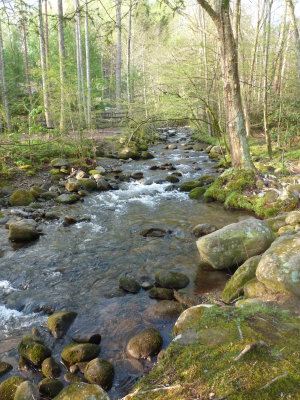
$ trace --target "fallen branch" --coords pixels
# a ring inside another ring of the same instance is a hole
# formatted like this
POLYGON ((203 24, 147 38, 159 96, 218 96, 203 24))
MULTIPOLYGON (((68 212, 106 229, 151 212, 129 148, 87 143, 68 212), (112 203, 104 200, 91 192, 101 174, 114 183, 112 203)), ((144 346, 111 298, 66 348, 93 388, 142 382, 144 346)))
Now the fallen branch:
POLYGON ((239 355, 234 358, 234 361, 237 361, 250 351, 258 347, 266 346, 266 344, 262 341, 258 341, 260 342, 249 343, 251 344, 246 345, 244 349, 243 349, 239 355))
POLYGON ((260 388, 258 389, 261 390, 265 389, 267 388, 274 383, 280 379, 287 377, 287 374, 286 369, 284 373, 285 374, 280 375, 276 377, 260 388))
POLYGON ((140 395, 152 392, 155 392, 163 390, 170 390, 174 389, 181 388, 181 385, 177 384, 179 385, 169 386, 163 386, 152 389, 147 390, 140 392, 139 389, 138 389, 132 393, 129 394, 122 398, 121 400, 129 400, 133 397, 138 394, 140 395))

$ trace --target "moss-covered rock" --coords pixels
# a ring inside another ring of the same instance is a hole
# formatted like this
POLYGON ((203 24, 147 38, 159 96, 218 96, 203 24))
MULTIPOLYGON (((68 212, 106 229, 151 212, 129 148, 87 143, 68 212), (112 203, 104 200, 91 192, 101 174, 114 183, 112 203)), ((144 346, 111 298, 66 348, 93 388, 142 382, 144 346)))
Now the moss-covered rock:
POLYGON ((61 369, 59 365, 52 357, 49 357, 43 361, 42 366, 41 365, 43 375, 47 378, 55 378, 59 377, 60 373, 61 373, 61 369))
POLYGON ((189 197, 192 199, 200 199, 204 194, 206 190, 204 187, 199 187, 192 189, 189 193, 189 197))
POLYGON ((38 198, 41 194, 45 192, 46 190, 43 189, 39 187, 34 185, 34 186, 31 187, 30 190, 29 190, 32 195, 36 198, 38 198))
POLYGON ((140 291, 141 287, 140 285, 134 278, 127 275, 122 275, 119 279, 119 287, 124 290, 130 293, 137 293, 140 291))
POLYGON ((18 386, 16 391, 15 393, 14 400, 39 400, 40 396, 38 388, 35 384, 29 381, 25 381, 18 386))
POLYGON ((268 292, 266 286, 262 283, 258 281, 256 277, 251 280, 245 283, 243 291, 244 291, 245 298, 258 298, 263 297, 268 294, 266 293, 268 292))
POLYGON ((300 211, 293 211, 288 214, 285 219, 285 223, 288 225, 296 225, 300 223, 300 211))
POLYGON ((197 181, 188 181, 181 183, 180 187, 180 191, 186 192, 190 192, 193 189, 202 186, 201 182, 197 181))
POLYGON ((173 289, 181 289, 185 287, 189 284, 189 278, 184 274, 180 272, 174 271, 168 271, 162 270, 155 273, 155 280, 158 285, 164 288, 173 289))
POLYGON ((66 346, 63 350, 61 355, 63 360, 69 365, 73 365, 77 363, 88 361, 89 361, 97 357, 100 351, 100 346, 93 344, 88 343, 86 344, 70 344, 66 346))
POLYGON ((141 158, 145 160, 152 159, 154 158, 154 155, 148 151, 142 151, 141 154, 141 158))
POLYGON ((177 176, 170 174, 172 175, 168 175, 166 178, 166 181, 172 183, 177 183, 179 182, 179 178, 177 176))
POLYGON ((278 216, 269 218, 265 220, 269 225, 274 232, 276 232, 282 227, 286 225, 285 219, 288 214, 289 213, 283 213, 279 215, 278 216))
POLYGON ((8 237, 11 241, 20 243, 34 241, 34 240, 38 239, 41 234, 36 228, 34 224, 30 223, 27 221, 18 221, 9 224, 9 232, 8 237))
POLYGON ((70 163, 68 160, 61 158, 56 158, 50 161, 52 162, 50 163, 52 167, 58 168, 67 167, 71 164, 70 163))
POLYGON ((155 287, 156 288, 151 288, 148 292, 149 297, 152 298, 160 300, 170 300, 174 299, 173 290, 171 289, 155 287))
POLYGON ((290 225, 286 225, 278 229, 278 233, 277 231, 278 236, 279 236, 289 233, 294 233, 295 231, 295 226, 290 225))
POLYGON ((188 329, 197 323, 204 313, 207 307, 212 307, 209 305, 204 305, 200 304, 202 305, 197 305, 189 308, 181 313, 175 324, 174 328, 174 332, 175 336, 179 335, 179 334, 188 329))
POLYGON ((0 362, 0 377, 4 375, 8 372, 13 368, 11 364, 4 362, 0 362))
POLYGON ((13 376, 3 381, 0 386, 0 399, 3 400, 14 400, 14 397, 18 387, 21 383, 25 381, 26 380, 22 377, 18 376, 13 376))
POLYGON ((273 232, 270 227, 266 222, 252 218, 240 222, 228 225, 210 234, 198 239, 197 245, 201 258, 215 269, 236 268, 249 258, 256 255, 262 254, 271 244, 275 238, 273 232))
POLYGON ((118 157, 119 159, 123 159, 127 160, 131 158, 134 159, 139 159, 140 157, 140 155, 138 151, 135 147, 125 147, 118 152, 118 157))
POLYGON ((61 204, 72 204, 78 201, 81 198, 78 195, 74 194, 61 194, 56 198, 56 202, 60 203, 61 204))
POLYGON ((9 198, 9 202, 11 206, 27 206, 35 201, 35 198, 32 193, 22 189, 15 191, 9 198))
POLYGON ((156 329, 152 328, 148 328, 135 336, 128 342, 126 350, 129 355, 137 359, 145 359, 152 356, 158 354, 162 346, 163 342, 162 336, 156 329))
POLYGON ((56 396, 62 391, 64 387, 63 383, 58 380, 49 378, 45 378, 38 385, 40 393, 48 398, 52 399, 56 396))
POLYGON ((63 310, 64 311, 60 311, 53 314, 48 318, 46 323, 52 335, 56 338, 62 338, 67 332, 77 315, 77 313, 76 312, 63 310))
POLYGON ((86 178, 81 178, 83 179, 79 179, 78 182, 83 189, 89 191, 89 192, 93 191, 97 189, 97 184, 95 180, 94 179, 86 178))
POLYGON ((227 283, 224 289, 222 295, 222 301, 228 304, 238 297, 243 294, 244 286, 248 281, 254 278, 256 273, 256 269, 261 258, 261 256, 254 256, 245 261, 246 262, 239 267, 231 278, 227 283))
POLYGON ((41 366, 42 362, 51 355, 51 351, 42 341, 42 340, 35 336, 31 335, 25 335, 22 339, 18 347, 18 351, 20 355, 28 361, 35 366, 41 366))
POLYGON ((106 360, 100 358, 96 358, 88 363, 85 369, 84 374, 85 379, 91 384, 96 384, 105 390, 109 390, 112 386, 114 375, 114 368, 112 364, 106 360))
POLYGON ((58 396, 55 397, 55 400, 109 400, 108 396, 102 388, 97 385, 93 385, 85 383, 75 383, 65 388, 60 392, 58 396))
POLYGON ((280 236, 264 254, 257 267, 256 274, 257 279, 269 289, 275 292, 291 293, 300 297, 300 232, 293 235, 280 236))

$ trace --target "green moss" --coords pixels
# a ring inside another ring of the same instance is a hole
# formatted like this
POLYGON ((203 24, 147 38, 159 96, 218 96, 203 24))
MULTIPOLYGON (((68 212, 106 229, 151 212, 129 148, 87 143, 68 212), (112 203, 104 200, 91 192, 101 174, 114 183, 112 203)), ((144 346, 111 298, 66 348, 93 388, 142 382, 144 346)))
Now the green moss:
POLYGON ((179 178, 177 176, 173 175, 169 175, 166 177, 166 181, 172 183, 177 183, 179 182, 179 178))
POLYGON ((192 199, 197 199, 201 198, 204 194, 206 190, 204 187, 197 187, 193 189, 189 192, 189 197, 192 199))
POLYGON ((51 355, 51 351, 48 347, 44 345, 42 341, 31 335, 25 335, 22 339, 18 347, 18 351, 21 356, 31 363, 36 366, 40 366, 45 359, 51 355))
POLYGON ((78 362, 90 361, 91 360, 95 358, 96 358, 100 351, 100 347, 98 345, 94 344, 86 343, 88 344, 71 344, 65 347, 62 352, 62 359, 69 365, 73 365, 78 362))
POLYGON ((14 376, 12 377, 7 379, 1 383, 0 388, 0 399, 3 400, 14 400, 14 396, 18 386, 23 382, 25 381, 25 379, 19 376, 14 376))
POLYGON ((26 206, 35 201, 33 194, 24 190, 16 190, 9 198, 9 202, 11 206, 26 206))
POLYGON ((50 171, 50 174, 53 175, 59 175, 60 174, 60 170, 56 168, 52 168, 50 171))
POLYGON ((198 181, 187 181, 182 183, 181 182, 180 189, 181 191, 188 192, 197 187, 200 187, 202 184, 198 181))

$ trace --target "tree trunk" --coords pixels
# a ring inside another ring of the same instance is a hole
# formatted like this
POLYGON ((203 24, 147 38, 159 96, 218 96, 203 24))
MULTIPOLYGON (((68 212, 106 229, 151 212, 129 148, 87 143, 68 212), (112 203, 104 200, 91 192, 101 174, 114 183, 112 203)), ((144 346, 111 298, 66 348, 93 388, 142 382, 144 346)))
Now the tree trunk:
POLYGON ((39 22, 39 32, 40 50, 41 68, 42 76, 43 98, 46 124, 47 128, 51 128, 52 124, 51 125, 50 112, 49 101, 48 86, 46 66, 46 60, 45 41, 44 28, 42 12, 42 0, 39 0, 38 6, 39 22))
POLYGON ((293 26, 294 31, 295 45, 296 49, 296 53, 298 72, 299 80, 300 82, 300 37, 295 14, 294 9, 294 5, 292 0, 286 0, 287 4, 289 8, 291 21, 293 26))
POLYGON ((121 69, 122 57, 121 52, 122 54, 121 32, 122 27, 121 26, 121 1, 123 0, 117 0, 116 9, 116 16, 117 38, 117 42, 116 63, 116 106, 117 110, 121 110, 121 69))
POLYGON ((227 112, 227 122, 232 162, 233 168, 239 168, 252 169, 254 168, 251 158, 249 148, 246 137, 246 130, 239 78, 238 65, 238 58, 230 18, 230 12, 229 1, 225 0, 220 0, 217 5, 217 12, 213 9, 206 0, 198 0, 199 4, 205 9, 212 19, 216 26, 221 47, 221 54, 225 97, 227 112))
POLYGON ((65 80, 65 54, 64 31, 63 8, 62 0, 58 0, 58 29, 59 51, 60 77, 60 85, 61 97, 60 106, 61 104, 60 111, 60 131, 63 132, 66 128, 66 103, 65 80))
POLYGON ((279 42, 276 58, 275 62, 274 73, 273 86, 274 92, 276 92, 279 96, 280 98, 280 89, 281 76, 283 57, 284 49, 287 36, 287 26, 286 22, 287 12, 287 3, 286 5, 281 26, 279 42))
POLYGON ((131 97, 131 78, 130 80, 131 66, 131 29, 132 9, 132 2, 133 1, 129 0, 128 23, 128 31, 127 50, 127 93, 128 105, 128 109, 130 109, 131 97))
POLYGON ((0 55, 1 73, 2 93, 3 103, 6 120, 7 127, 7 131, 10 132, 11 130, 11 120, 9 110, 6 80, 6 73, 5 64, 4 53, 3 42, 2 31, 1 20, 0 23, 0 55))
POLYGON ((145 62, 144 47, 144 43, 142 46, 142 64, 143 82, 143 95, 145 110, 145 117, 148 118, 148 108, 147 103, 148 105, 147 96, 146 83, 145 66, 145 62))
POLYGON ((44 4, 45 22, 45 43, 46 61, 46 67, 47 73, 49 73, 50 65, 49 56, 50 58, 49 41, 49 37, 48 18, 48 0, 44 0, 44 4))
POLYGON ((90 63, 89 44, 89 40, 88 19, 88 0, 85 0, 85 37, 86 57, 86 77, 87 83, 86 81, 87 89, 87 121, 88 127, 90 130, 91 126, 91 89, 90 68, 90 63))
POLYGON ((21 23, 23 34, 24 52, 25 70, 27 86, 28 94, 30 104, 30 108, 31 110, 33 106, 32 95, 32 91, 30 75, 29 64, 28 57, 27 36, 26 22, 25 21, 23 7, 23 0, 20 0, 21 23))
POLYGON ((74 0, 75 14, 75 28, 76 48, 77 70, 77 84, 78 94, 77 92, 78 98, 78 105, 79 119, 80 127, 82 127, 82 95, 81 74, 81 59, 80 55, 81 49, 79 42, 80 28, 80 17, 79 4, 79 0, 74 0))

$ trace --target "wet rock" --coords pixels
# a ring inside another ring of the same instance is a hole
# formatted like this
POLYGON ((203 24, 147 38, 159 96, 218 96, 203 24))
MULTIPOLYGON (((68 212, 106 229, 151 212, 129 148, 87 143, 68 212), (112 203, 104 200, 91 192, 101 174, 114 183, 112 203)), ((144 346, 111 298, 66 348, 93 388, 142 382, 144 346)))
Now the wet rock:
POLYGON ((202 260, 210 265, 217 270, 236 267, 240 265, 250 257, 261 254, 270 246, 274 239, 274 235, 269 225, 264 221, 252 218, 236 223, 228 225, 222 228, 197 240, 197 246, 202 260))
POLYGON ((183 305, 188 307, 192 307, 203 303, 204 301, 203 297, 201 295, 188 291, 184 290, 180 290, 178 291, 174 290, 173 293, 176 300, 183 305))
POLYGON ((0 386, 0 399, 3 400, 14 400, 14 397, 17 390, 18 386, 24 382, 26 380, 22 377, 18 376, 13 376, 3 381, 0 386))
POLYGON ((75 224, 79 222, 77 218, 67 215, 64 218, 64 225, 66 226, 75 224))
POLYGON ((154 155, 148 151, 142 151, 141 154, 141 159, 146 160, 155 158, 154 157, 154 155))
POLYGON ((77 343, 91 343, 99 345, 101 341, 101 335, 97 333, 90 333, 92 334, 86 333, 87 334, 82 333, 78 333, 72 336, 72 340, 77 343))
POLYGON ((174 332, 175 336, 176 336, 184 331, 188 329, 198 321, 200 320, 207 308, 212 307, 212 305, 198 305, 189 308, 181 313, 175 324, 174 328, 174 332))
POLYGON ((143 179, 144 175, 143 176, 143 172, 135 172, 137 173, 133 173, 131 176, 131 178, 135 180, 139 180, 143 179))
POLYGON ((89 191, 89 192, 93 191, 97 189, 97 184, 95 180, 94 179, 86 178, 81 178, 83 179, 79 179, 78 182, 83 189, 89 191))
POLYGON ((100 351, 100 347, 99 346, 95 344, 88 343, 86 344, 70 344, 65 347, 62 352, 62 358, 67 364, 68 365, 73 365, 77 363, 89 361, 97 357, 100 351))
POLYGON ((87 176, 87 174, 83 171, 81 170, 77 172, 75 177, 77 181, 78 180, 84 178, 88 177, 87 176))
POLYGON ((273 292, 286 293, 291 293, 300 297, 300 234, 299 232, 292 235, 288 235, 282 236, 275 240, 271 246, 263 255, 257 267, 256 274, 257 279, 273 292))
POLYGON ((163 237, 167 235, 168 234, 172 233, 169 229, 168 231, 160 228, 149 228, 140 232, 140 235, 146 237, 163 237))
POLYGON ((201 198, 204 194, 206 190, 204 187, 199 187, 192 189, 189 193, 189 197, 196 200, 201 198))
POLYGON ((0 377, 4 375, 8 372, 12 370, 13 366, 8 363, 4 362, 0 362, 0 377))
POLYGON ((222 295, 222 301, 228 304, 238 297, 243 294, 245 284, 252 279, 255 278, 256 270, 259 262, 262 256, 254 256, 249 259, 243 264, 239 267, 231 278, 227 283, 224 289, 222 295))
POLYGON ((155 273, 155 280, 158 285, 164 288, 173 289, 181 289, 185 287, 189 284, 189 278, 184 274, 179 272, 173 271, 168 271, 162 270, 155 273))
POLYGON ((101 177, 101 178, 96 180, 97 188, 98 191, 108 191, 110 189, 110 185, 109 184, 105 179, 101 177))
POLYGON ((160 350, 162 346, 163 342, 162 336, 155 328, 149 328, 130 339, 127 345, 127 353, 131 356, 137 359, 146 359, 157 354, 160 350))
POLYGON ((41 366, 42 362, 51 355, 51 350, 45 345, 41 339, 36 336, 30 335, 25 335, 22 339, 18 347, 18 351, 21 356, 35 366, 41 366))
POLYGON ((216 231, 217 229, 218 228, 214 225, 210 224, 206 223, 208 224, 199 224, 194 227, 192 231, 193 235, 198 238, 206 235, 216 231))
POLYGON ((56 396, 62 391, 64 387, 63 383, 58 380, 54 379, 46 378, 39 383, 38 387, 40 392, 43 396, 48 396, 46 397, 52 399, 56 396))
POLYGON ((15 393, 14 400, 39 400, 40 396, 38 388, 35 384, 29 381, 25 381, 18 386, 16 391, 15 393))
POLYGON ((77 383, 69 386, 63 389, 55 399, 56 400, 109 400, 109 397, 101 387, 97 385, 93 385, 85 383, 77 383))
POLYGON ((149 320, 172 319, 178 317, 183 310, 183 309, 182 305, 177 302, 168 300, 162 300, 154 304, 151 305, 146 309, 145 314, 146 318, 151 319, 149 320))
POLYGON ((79 200, 79 196, 75 194, 60 194, 56 199, 57 202, 61 204, 72 204, 78 201, 79 200))
POLYGON ((166 181, 172 183, 177 183, 179 182, 179 178, 177 176, 173 175, 169 175, 166 177, 166 181))
POLYGON ((170 300, 174 299, 173 291, 172 289, 162 288, 153 288, 148 291, 148 293, 149 297, 154 299, 163 300, 170 300))
POLYGON ((124 275, 120 277, 119 282, 119 287, 124 290, 131 293, 138 293, 141 287, 139 283, 133 278, 129 276, 125 275, 124 275))
POLYGON ((60 311, 53 314, 48 318, 46 323, 52 335, 56 338, 62 338, 67 332, 77 315, 77 313, 72 311, 60 311))
POLYGON ((166 149, 173 150, 177 149, 177 145, 175 144, 169 144, 171 145, 167 145, 166 148, 166 149))
POLYGON ((201 186, 201 183, 198 181, 188 181, 181 183, 180 187, 180 191, 186 192, 190 192, 193 189, 201 186))
POLYGON ((96 358, 88 363, 85 369, 84 374, 85 379, 91 384, 96 384, 105 390, 109 390, 112 386, 113 381, 114 377, 114 368, 112 364, 106 360, 100 358, 96 358))
POLYGON ((33 194, 27 191, 21 189, 16 191, 9 197, 9 202, 11 206, 27 206, 35 201, 33 194))
POLYGON ((78 192, 79 188, 79 184, 77 179, 73 178, 69 178, 65 183, 65 188, 66 188, 68 192, 78 192))
POLYGON ((138 151, 138 150, 133 147, 132 148, 126 147, 119 151, 117 158, 125 160, 132 159, 137 159, 141 156, 140 155, 138 151))
POLYGON ((67 383, 71 384, 83 382, 83 379, 81 377, 70 372, 68 372, 64 375, 64 379, 67 383))
POLYGON ((43 375, 47 378, 56 378, 60 376, 61 370, 60 365, 51 357, 49 357, 43 361, 42 366, 42 371, 43 375))

